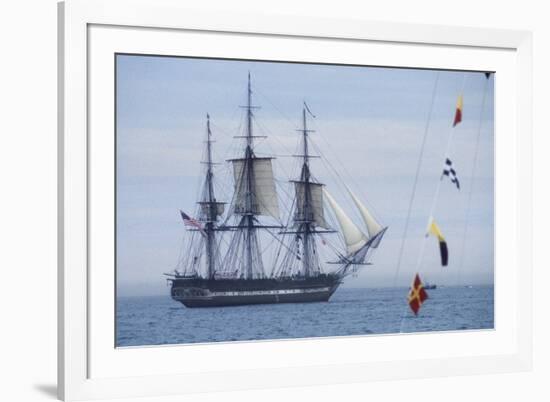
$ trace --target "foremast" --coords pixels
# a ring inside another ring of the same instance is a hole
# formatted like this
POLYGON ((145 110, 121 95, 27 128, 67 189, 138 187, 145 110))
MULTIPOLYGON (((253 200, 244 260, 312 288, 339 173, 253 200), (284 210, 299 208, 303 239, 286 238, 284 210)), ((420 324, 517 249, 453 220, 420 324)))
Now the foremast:
POLYGON ((293 240, 287 248, 287 252, 275 274, 277 276, 301 276, 308 277, 317 276, 323 273, 319 260, 316 237, 321 236, 322 243, 329 246, 339 259, 327 263, 341 266, 331 274, 344 278, 352 266, 366 264, 368 250, 377 247, 386 229, 381 226, 373 217, 361 201, 348 189, 349 194, 358 209, 367 229, 367 234, 354 223, 326 189, 324 184, 317 181, 312 175, 310 167, 310 159, 317 156, 309 154, 309 133, 314 132, 307 127, 307 114, 315 118, 304 101, 302 112, 302 128, 298 130, 302 137, 302 155, 294 155, 302 159, 299 179, 293 180, 295 191, 293 222, 292 226, 280 234, 294 234, 293 240), (321 235, 335 232, 327 222, 324 211, 324 202, 331 208, 337 222, 345 244, 345 249, 342 253, 335 247, 329 244, 321 235))
MULTIPOLYGON (((296 157, 302 157, 302 164, 299 182, 302 188, 302 197, 297 197, 297 202, 301 203, 297 209, 298 213, 294 215, 294 220, 298 225, 296 232, 296 237, 302 240, 302 254, 301 259, 303 276, 309 277, 320 273, 320 267, 317 255, 316 244, 315 239, 313 238, 315 230, 315 218, 313 213, 312 196, 311 186, 312 186, 310 166, 310 159, 308 139, 308 134, 314 131, 307 128, 306 106, 305 102, 302 111, 302 127, 301 129, 303 145, 303 154, 296 157)), ((314 183, 317 185, 323 185, 320 183, 314 183)))
POLYGON ((295 197, 293 203, 292 222, 280 235, 292 235, 292 240, 285 247, 287 251, 284 255, 280 265, 275 269, 274 276, 287 277, 291 276, 314 277, 323 273, 319 260, 316 237, 323 233, 335 233, 332 229, 322 229, 328 228, 323 211, 323 190, 324 184, 316 181, 311 172, 310 160, 318 156, 310 154, 309 134, 315 131, 308 128, 307 115, 313 116, 304 101, 302 113, 302 127, 297 130, 301 135, 301 154, 293 155, 301 160, 299 178, 290 181, 294 186, 295 197))

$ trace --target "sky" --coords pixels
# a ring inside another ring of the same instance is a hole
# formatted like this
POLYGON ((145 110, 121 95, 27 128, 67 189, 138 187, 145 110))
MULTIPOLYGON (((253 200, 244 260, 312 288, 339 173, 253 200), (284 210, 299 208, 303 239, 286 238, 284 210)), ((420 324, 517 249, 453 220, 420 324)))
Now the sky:
POLYGON ((226 160, 240 155, 243 141, 232 137, 242 135, 248 71, 252 78, 253 104, 261 107, 255 110, 254 133, 269 137, 258 142, 255 150, 258 155, 275 155, 274 169, 283 203, 289 179, 297 175, 298 162, 291 157, 299 143, 302 107, 304 100, 316 117, 308 119, 314 151, 324 159, 312 161, 312 171, 359 226, 363 223, 342 186, 343 182, 368 205, 375 216, 388 230, 369 266, 360 269, 356 276, 346 280, 345 287, 409 286, 417 269, 425 280, 444 285, 493 283, 494 261, 494 74, 488 80, 480 72, 440 71, 381 67, 347 66, 129 55, 118 55, 116 72, 117 242, 117 288, 120 295, 168 294, 164 273, 176 269, 182 247, 189 235, 179 216, 179 210, 194 211, 202 178, 201 164, 206 130, 206 114, 210 113, 214 144, 214 159, 222 164, 215 170, 217 199, 229 198, 232 184, 226 160), (442 181, 434 216, 447 241, 449 252, 449 265, 441 268, 437 239, 424 237, 431 208, 442 171, 449 137, 449 154, 461 184, 460 191, 446 178, 442 181), (426 126, 428 128, 407 233, 403 235, 426 126), (457 98, 462 91, 464 102, 462 123, 452 127, 457 98), (471 197, 467 235, 465 237, 467 208, 470 191, 471 197), (402 245, 403 252, 399 271, 397 267, 402 245), (423 241, 426 250, 419 259, 423 241))

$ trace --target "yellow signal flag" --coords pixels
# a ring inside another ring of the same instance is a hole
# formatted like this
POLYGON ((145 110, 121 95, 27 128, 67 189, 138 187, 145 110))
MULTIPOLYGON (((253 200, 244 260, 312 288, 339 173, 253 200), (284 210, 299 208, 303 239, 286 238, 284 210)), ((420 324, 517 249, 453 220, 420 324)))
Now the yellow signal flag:
POLYGON ((438 240, 440 248, 441 262, 442 266, 448 266, 448 249, 446 241, 440 229, 433 218, 431 218, 431 222, 428 229, 428 234, 435 236, 438 240))

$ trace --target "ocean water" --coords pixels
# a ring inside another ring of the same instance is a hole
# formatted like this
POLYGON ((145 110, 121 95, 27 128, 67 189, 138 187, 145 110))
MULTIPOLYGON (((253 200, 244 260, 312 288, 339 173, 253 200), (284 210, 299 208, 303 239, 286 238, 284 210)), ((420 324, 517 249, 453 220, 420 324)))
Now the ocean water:
POLYGON ((116 343, 118 347, 173 344, 320 337, 392 333, 478 329, 494 329, 494 288, 490 286, 474 286, 470 287, 441 287, 428 291, 429 298, 422 307, 418 316, 414 316, 408 307, 406 298, 408 290, 404 288, 387 288, 373 289, 339 288, 329 302, 319 303, 257 305, 211 308, 188 308, 166 296, 129 297, 119 297, 117 301, 116 343))

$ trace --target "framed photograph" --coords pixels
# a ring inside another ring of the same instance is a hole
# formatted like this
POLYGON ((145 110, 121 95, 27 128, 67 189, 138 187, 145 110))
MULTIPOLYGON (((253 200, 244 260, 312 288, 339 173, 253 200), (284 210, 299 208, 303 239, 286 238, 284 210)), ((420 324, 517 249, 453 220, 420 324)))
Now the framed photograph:
POLYGON ((65 400, 146 396, 421 377, 528 370, 531 366, 531 36, 529 32, 259 15, 229 15, 186 9, 177 1, 70 0, 59 4, 59 237, 59 397, 65 400))

